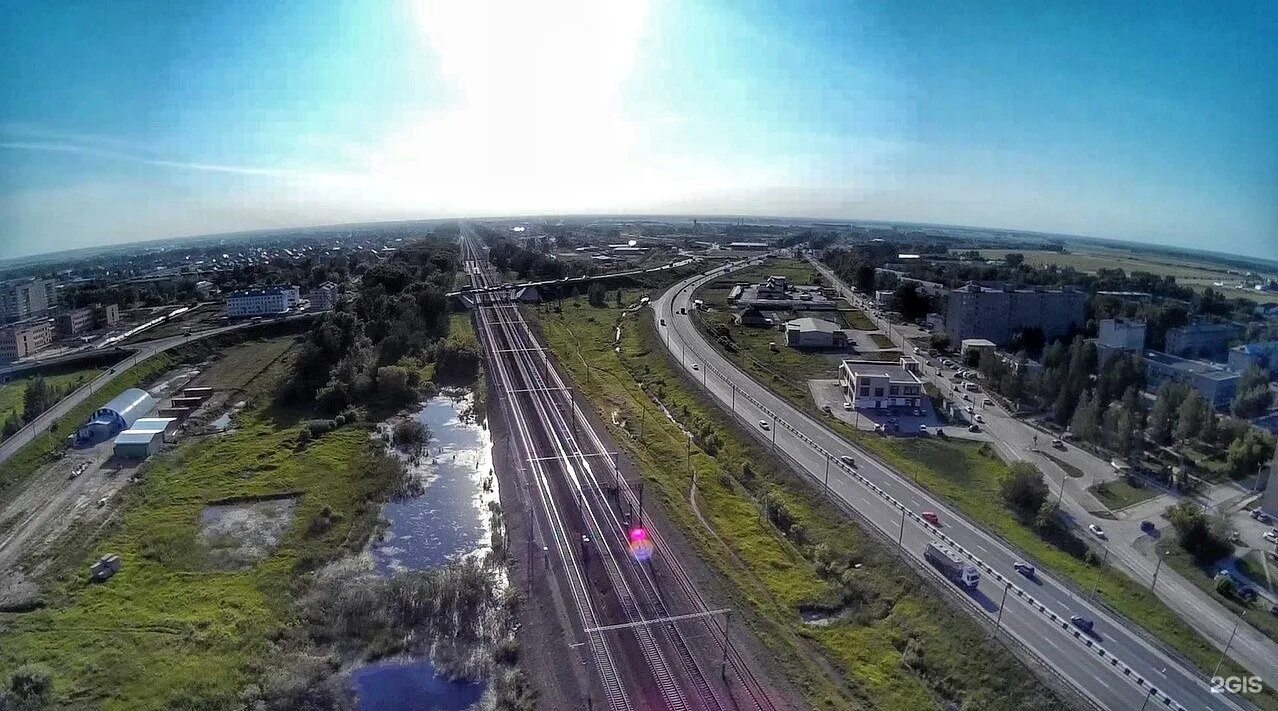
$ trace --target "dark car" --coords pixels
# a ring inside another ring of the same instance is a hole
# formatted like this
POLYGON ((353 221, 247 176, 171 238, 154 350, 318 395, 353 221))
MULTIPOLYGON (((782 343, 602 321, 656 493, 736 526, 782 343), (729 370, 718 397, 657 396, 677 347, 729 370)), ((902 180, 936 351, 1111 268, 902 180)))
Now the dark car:
POLYGON ((1034 566, 1023 562, 1016 561, 1013 566, 1016 571, 1026 577, 1032 579, 1036 577, 1036 570, 1034 566))
POLYGON ((1244 586, 1239 588, 1236 593, 1239 599, 1249 602, 1255 601, 1258 597, 1257 591, 1253 588, 1244 586))
POLYGON ((1090 619, 1080 615, 1072 615, 1069 621, 1085 633, 1091 634, 1093 630, 1093 623, 1090 619))
POLYGON ((1147 533, 1151 533, 1156 530, 1156 526, 1151 521, 1145 520, 1140 523, 1140 528, 1143 532, 1147 533))
POLYGON ((971 424, 968 428, 969 433, 970 432, 980 432, 980 427, 976 424, 971 424))

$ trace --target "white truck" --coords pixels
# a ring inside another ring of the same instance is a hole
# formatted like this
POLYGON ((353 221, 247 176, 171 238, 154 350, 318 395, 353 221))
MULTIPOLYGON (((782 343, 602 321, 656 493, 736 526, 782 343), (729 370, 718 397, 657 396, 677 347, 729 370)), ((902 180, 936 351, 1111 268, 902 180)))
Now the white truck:
POLYGON ((925 549, 924 556, 927 561, 939 570, 949 579, 956 584, 972 589, 978 586, 980 578, 980 573, 974 565, 967 561, 957 552, 936 540, 929 542, 925 549))

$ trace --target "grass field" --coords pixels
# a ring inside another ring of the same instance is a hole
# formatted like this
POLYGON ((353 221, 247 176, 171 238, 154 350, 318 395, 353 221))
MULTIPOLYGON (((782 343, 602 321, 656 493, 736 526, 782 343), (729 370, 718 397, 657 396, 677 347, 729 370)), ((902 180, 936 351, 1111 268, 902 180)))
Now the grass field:
MULTIPOLYGON (((21 415, 24 408, 23 392, 31 377, 15 380, 0 386, 0 422, 4 422, 13 414, 21 415)), ((63 395, 72 391, 91 380, 102 372, 100 368, 91 368, 45 376, 45 380, 63 395)))
POLYGON ((859 310, 854 310, 847 314, 847 321, 851 327, 858 330, 871 331, 879 329, 868 316, 863 312, 859 310))
MULTIPOLYGON (((1010 251, 1018 251, 1024 255, 1027 263, 1042 266, 1052 266, 1071 267, 1085 273, 1095 273, 1100 269, 1122 268, 1129 273, 1139 271, 1172 276, 1181 285, 1200 290, 1211 287, 1231 297, 1245 298, 1261 303, 1278 301, 1278 294, 1258 292, 1213 286, 1217 281, 1228 285, 1242 280, 1242 275, 1228 273, 1227 268, 1204 264, 1198 264, 1155 255, 1143 255, 1120 249, 1095 248, 1077 252, 1063 253, 1035 250, 980 250, 982 257, 988 259, 1001 259, 1010 251)), ((1267 278, 1278 278, 1278 274, 1268 273, 1267 278)))
POLYGON ((1259 587, 1274 592, 1278 592, 1278 562, 1271 558, 1266 560, 1265 553, 1260 550, 1254 549, 1243 556, 1237 563, 1239 570, 1245 574, 1259 587))
POLYGON ((1088 491, 1113 512, 1142 502, 1159 495, 1162 491, 1151 486, 1137 487, 1122 478, 1112 481, 1099 483, 1088 487, 1088 491))
POLYGON ((268 642, 292 624, 290 606, 294 578, 327 559, 360 548, 372 528, 390 477, 366 428, 347 426, 323 435, 304 448, 297 447, 298 414, 269 406, 269 394, 288 367, 287 357, 244 381, 254 354, 287 348, 292 338, 248 344, 227 350, 226 367, 205 372, 211 383, 225 387, 241 386, 254 396, 231 434, 189 441, 146 465, 139 484, 126 488, 104 537, 75 528, 59 546, 49 583, 49 607, 31 613, 0 615, 0 672, 27 662, 44 662, 55 672, 57 701, 68 707, 118 709, 233 708, 243 686, 254 677, 270 650, 268 642), (212 572, 205 567, 197 537, 201 512, 208 503, 239 497, 261 497, 283 494, 299 496, 295 518, 276 553, 239 572, 212 572), (107 552, 121 555, 124 569, 106 584, 88 585, 83 571, 90 561, 107 552))
POLYGON ((824 280, 814 268, 806 261, 789 259, 774 259, 765 264, 750 267, 733 273, 727 277, 710 282, 698 290, 697 298, 704 300, 708 305, 723 307, 727 305, 727 296, 732 286, 742 283, 758 283, 770 276, 784 276, 791 284, 802 285, 824 284, 824 280))
POLYGON ((880 333, 871 333, 870 336, 871 340, 878 346, 883 349, 891 349, 896 347, 892 340, 887 335, 880 333))
MULTIPOLYGON (((1010 470, 991 452, 977 443, 929 438, 887 438, 856 431, 850 425, 821 414, 811 400, 802 368, 770 368, 744 355, 755 351, 730 351, 717 341, 720 352, 786 399, 813 415, 826 418, 828 426, 881 458, 925 488, 942 497, 974 521, 1026 553, 1028 557, 1085 590, 1090 590, 1099 578, 1098 597, 1208 672, 1215 665, 1219 652, 1143 586, 1109 565, 1101 569, 1085 560, 1085 545, 1073 538, 1045 539, 1037 530, 1021 523, 1001 502, 1000 483, 1010 470)), ((1278 709, 1278 694, 1270 690, 1254 700, 1266 708, 1278 709)), ((1228 660, 1224 666, 1243 674, 1239 666, 1228 660)))
POLYGON ((728 581, 723 602, 743 611, 746 625, 772 655, 767 662, 778 667, 816 709, 871 707, 886 709, 925 709, 951 702, 966 708, 1025 709, 1059 706, 1008 651, 989 641, 974 622, 957 613, 924 583, 803 481, 781 466, 718 409, 708 405, 672 367, 645 313, 624 320, 622 353, 610 347, 618 310, 593 308, 568 305, 563 314, 536 314, 542 332, 573 380, 614 427, 619 443, 643 470, 650 488, 702 557, 728 581), (855 590, 842 618, 827 626, 804 625, 799 610, 839 608, 841 589, 855 590), (799 524, 787 538, 759 511, 763 496, 779 503, 799 524), (654 395, 697 437, 689 472, 685 451, 687 438, 652 399, 654 395), (695 508, 688 498, 695 481, 695 508))
POLYGON ((1067 475, 1073 478, 1082 478, 1085 474, 1081 468, 1054 455, 1049 451, 1044 450, 1041 453, 1065 471, 1067 475))
MULTIPOLYGON (((1164 556, 1165 564, 1170 566, 1195 586, 1208 593, 1211 597, 1234 613, 1240 615, 1247 611, 1243 624, 1249 624, 1272 639, 1278 640, 1278 617, 1269 613, 1269 605, 1263 601, 1253 604, 1245 603, 1234 598, 1225 596, 1216 591, 1213 578, 1218 566, 1200 567, 1186 551, 1172 540, 1162 549, 1168 552, 1164 556)), ((1271 561, 1269 565, 1272 569, 1275 564, 1271 561)))

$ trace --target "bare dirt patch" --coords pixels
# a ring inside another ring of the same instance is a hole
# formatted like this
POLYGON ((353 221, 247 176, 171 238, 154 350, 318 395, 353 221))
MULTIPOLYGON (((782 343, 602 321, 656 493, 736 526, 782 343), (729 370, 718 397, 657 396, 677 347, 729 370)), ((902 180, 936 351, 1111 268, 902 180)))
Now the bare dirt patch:
POLYGON ((198 539, 205 552, 205 563, 208 568, 216 570, 241 570, 268 556, 276 550, 292 523, 297 505, 297 496, 286 496, 213 505, 208 506, 201 512, 201 524, 198 539))

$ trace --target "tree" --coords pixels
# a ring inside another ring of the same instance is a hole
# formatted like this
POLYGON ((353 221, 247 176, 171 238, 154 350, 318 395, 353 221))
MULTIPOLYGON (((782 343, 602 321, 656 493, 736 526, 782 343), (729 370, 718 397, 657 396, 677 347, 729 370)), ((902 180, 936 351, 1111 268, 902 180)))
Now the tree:
POLYGON ((1029 520, 1039 514, 1048 495, 1049 489, 1038 469, 1028 462, 1018 461, 1011 466, 1011 474, 1001 482, 1001 495, 1007 506, 1023 520, 1029 520))
POLYGON ((1210 520, 1204 510, 1192 501, 1186 500, 1169 507, 1164 513, 1176 531, 1179 544, 1194 557, 1200 565, 1210 564, 1231 553, 1234 545, 1228 540, 1222 520, 1210 520))
POLYGON ((411 417, 402 420, 393 427, 392 434, 392 442, 399 449, 421 455, 431 436, 429 430, 426 425, 411 417))
POLYGON ((602 308, 606 306, 606 289, 602 284, 596 281, 591 283, 587 292, 587 300, 590 305, 597 308, 602 308))
POLYGON ((1257 472, 1261 464, 1269 460, 1272 455, 1274 444, 1274 438, 1258 428, 1250 427, 1243 435, 1232 442, 1227 451, 1226 460, 1232 476, 1238 478, 1248 476, 1257 472))
POLYGON ((930 301, 926 293, 920 290, 918 284, 913 282, 903 282, 895 288, 894 297, 898 309, 906 321, 916 321, 925 317, 930 311, 930 301))
POLYGON ((415 399, 416 395, 415 387, 419 378, 418 372, 399 366, 384 366, 377 369, 376 373, 377 391, 391 402, 399 404, 406 403, 415 399))
POLYGON ((1024 262, 1024 256, 1022 253, 1010 252, 1004 255, 1004 261, 1006 265, 1013 268, 1020 267, 1024 262))
POLYGON ((1168 382, 1162 385, 1157 394, 1155 404, 1149 418, 1150 437, 1158 444, 1165 445, 1171 443, 1172 431, 1176 421, 1176 415, 1182 402, 1189 392, 1187 387, 1178 383, 1168 382))
POLYGON ((1264 371, 1254 365, 1249 367, 1240 379, 1236 395, 1231 405, 1231 411, 1236 417, 1251 418, 1264 414, 1269 408, 1272 402, 1272 393, 1269 387, 1268 376, 1264 371))
POLYGON ((1210 406, 1197 391, 1191 391, 1178 408, 1174 435, 1177 440, 1186 441, 1197 438, 1201 435, 1205 421, 1205 412, 1210 412, 1210 406))
POLYGON ((52 699, 53 677, 49 668, 42 664, 26 664, 16 669, 10 676, 5 686, 0 692, 0 709, 7 711, 40 711, 50 706, 52 699))
POLYGON ((23 392, 23 417, 25 422, 30 422, 54 405, 58 398, 58 391, 42 377, 36 377, 27 382, 23 392))
POLYGON ((1087 391, 1082 396, 1071 420, 1069 428, 1071 432, 1087 441, 1094 442, 1098 439, 1098 430, 1101 418, 1100 404, 1093 396, 1092 391, 1087 391))

